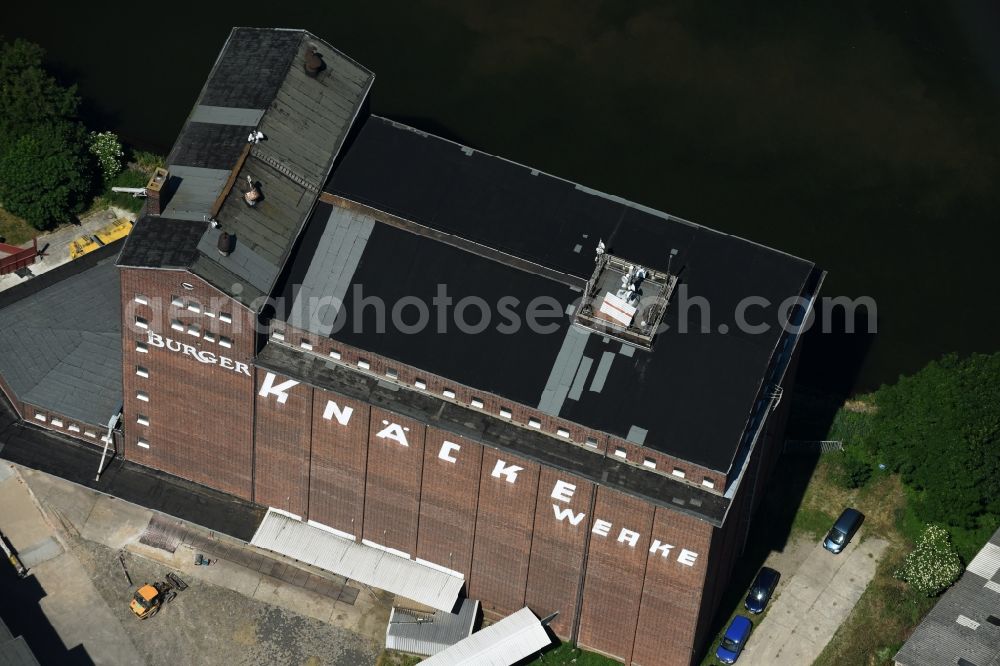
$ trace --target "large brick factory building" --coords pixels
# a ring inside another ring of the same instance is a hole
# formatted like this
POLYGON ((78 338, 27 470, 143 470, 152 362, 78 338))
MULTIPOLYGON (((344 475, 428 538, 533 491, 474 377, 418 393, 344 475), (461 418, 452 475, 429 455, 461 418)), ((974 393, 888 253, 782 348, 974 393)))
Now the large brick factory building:
POLYGON ((109 416, 122 412, 110 441, 122 457, 275 509, 273 514, 450 580, 494 619, 528 606, 560 637, 635 665, 690 664, 706 646, 716 611, 779 453, 799 345, 797 328, 814 302, 824 274, 807 261, 625 201, 368 113, 373 74, 308 32, 238 28, 231 33, 162 170, 150 180, 145 210, 118 255, 88 257, 2 303, 2 388, 25 421, 100 445, 109 416))

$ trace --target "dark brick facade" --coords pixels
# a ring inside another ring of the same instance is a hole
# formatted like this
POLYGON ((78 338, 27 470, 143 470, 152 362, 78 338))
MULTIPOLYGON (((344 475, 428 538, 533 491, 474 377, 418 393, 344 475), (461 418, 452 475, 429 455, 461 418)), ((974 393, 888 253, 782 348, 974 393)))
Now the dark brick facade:
MULTIPOLYGON (((187 273, 122 269, 126 456, 133 460, 289 512, 354 537, 464 574, 468 596, 479 599, 487 616, 495 619, 528 605, 540 616, 556 614, 550 626, 558 636, 640 666, 690 663, 707 640, 714 612, 742 547, 748 521, 774 463, 787 404, 770 418, 722 528, 410 419, 250 365, 256 342, 252 314, 187 273), (150 342, 160 335, 162 347, 150 342)), ((426 391, 485 410, 511 409, 513 422, 527 421, 532 410, 446 382, 375 356, 313 338, 314 348, 302 350, 400 384, 426 383, 426 391)), ((715 493, 724 491, 726 476, 575 426, 568 438, 553 433, 553 445, 578 447, 582 455, 611 455, 623 447, 629 462, 651 458, 665 483, 711 481, 715 493), (687 475, 682 481, 673 474, 675 467, 687 475)), ((298 332, 292 331, 288 345, 301 346, 298 332)), ((565 425, 544 421, 542 431, 565 425)))

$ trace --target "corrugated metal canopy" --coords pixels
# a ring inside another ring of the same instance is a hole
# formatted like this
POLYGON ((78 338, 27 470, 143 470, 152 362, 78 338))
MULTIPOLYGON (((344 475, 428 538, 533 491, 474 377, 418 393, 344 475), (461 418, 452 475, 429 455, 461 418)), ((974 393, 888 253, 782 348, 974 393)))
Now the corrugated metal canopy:
POLYGON ((525 607, 500 621, 474 634, 468 638, 440 652, 421 663, 425 666, 509 666, 538 651, 551 643, 551 639, 539 620, 529 608, 525 607))
POLYGON ((393 608, 386 632, 386 648, 421 655, 433 655, 469 637, 472 631, 478 612, 479 604, 477 600, 463 599, 458 613, 439 611, 428 615, 402 608, 393 608))
POLYGON ((359 544, 286 515, 273 509, 269 509, 251 541, 252 545, 267 549, 326 570, 439 610, 450 612, 455 606, 464 582, 463 577, 446 573, 411 560, 379 549, 359 544))

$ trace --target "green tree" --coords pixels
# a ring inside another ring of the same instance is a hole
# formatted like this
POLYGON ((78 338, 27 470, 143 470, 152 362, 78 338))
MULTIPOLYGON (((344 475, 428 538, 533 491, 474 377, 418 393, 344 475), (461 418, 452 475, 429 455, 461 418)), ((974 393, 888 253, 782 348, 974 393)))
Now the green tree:
POLYGON ((920 593, 930 597, 938 595, 952 585, 959 577, 964 569, 947 530, 937 525, 927 525, 919 539, 914 550, 908 555, 900 569, 894 573, 895 577, 908 583, 920 593))
POLYGON ((963 360, 952 354, 930 364, 915 375, 901 378, 897 384, 880 388, 874 395, 877 411, 872 416, 872 426, 865 436, 865 446, 875 460, 886 464, 891 471, 899 472, 905 484, 913 490, 913 509, 920 520, 966 528, 975 528, 981 516, 1000 513, 1000 352, 992 355, 975 354, 963 360))
POLYGON ((21 38, 11 42, 0 42, 0 154, 32 128, 58 121, 76 120, 80 102, 75 86, 63 87, 45 69, 43 64, 44 50, 39 46, 21 38))
POLYGON ((85 130, 78 124, 62 121, 35 127, 18 138, 0 157, 0 201, 10 212, 23 218, 37 228, 44 229, 54 224, 68 221, 85 207, 93 188, 93 173, 92 156, 88 153, 85 130))

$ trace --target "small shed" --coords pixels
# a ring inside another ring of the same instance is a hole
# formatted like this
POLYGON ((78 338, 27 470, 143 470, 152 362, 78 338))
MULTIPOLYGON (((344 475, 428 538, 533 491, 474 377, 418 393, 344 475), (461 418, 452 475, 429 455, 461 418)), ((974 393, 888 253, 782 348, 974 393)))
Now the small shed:
POLYGON ((386 632, 386 648, 421 655, 431 656, 470 636, 478 614, 479 600, 463 599, 457 613, 452 613, 443 611, 425 612, 398 607, 392 609, 386 632))

